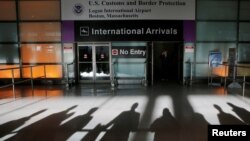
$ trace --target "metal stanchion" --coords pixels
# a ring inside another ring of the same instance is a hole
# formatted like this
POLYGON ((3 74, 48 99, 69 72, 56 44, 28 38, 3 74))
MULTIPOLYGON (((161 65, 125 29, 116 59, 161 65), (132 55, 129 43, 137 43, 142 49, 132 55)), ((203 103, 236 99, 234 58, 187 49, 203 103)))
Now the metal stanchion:
POLYGON ((225 66, 225 72, 224 76, 225 74, 224 79, 224 89, 226 89, 227 77, 228 76, 227 71, 227 66, 225 64, 224 68, 225 66))
POLYGON ((66 87, 69 87, 69 78, 68 69, 68 65, 67 63, 65 68, 66 78, 66 87))
POLYGON ((114 76, 115 78, 114 74, 115 76, 114 67, 114 63, 112 61, 111 68, 111 72, 112 70, 111 75, 112 75, 111 78, 111 85, 113 89, 115 86, 115 80, 114 76))
POLYGON ((243 81, 243 92, 242 93, 244 94, 242 94, 244 98, 245 92, 245 85, 246 81, 245 76, 244 74, 243 81))
POLYGON ((45 86, 45 92, 47 98, 47 82, 46 69, 46 65, 44 65, 44 72, 45 86))
POLYGON ((32 92, 32 96, 34 96, 34 90, 33 77, 33 66, 30 67, 31 80, 31 84, 32 92))
POLYGON ((208 79, 208 87, 210 84, 211 75, 212 73, 211 69, 208 64, 208 68, 210 69, 207 73, 208 79), (210 75, 209 73, 210 71, 210 75))
POLYGON ((233 82, 227 86, 230 88, 241 88, 240 84, 237 82, 236 81, 236 65, 233 65, 233 82))
POLYGON ((190 62, 190 80, 189 85, 191 86, 193 82, 193 77, 192 79, 193 75, 192 76, 193 68, 193 64, 194 63, 190 62))
POLYGON ((15 90, 15 86, 14 73, 14 69, 11 69, 12 79, 12 86, 13 96, 14 100, 16 97, 15 90))
POLYGON ((212 78, 214 78, 213 71, 213 63, 211 66, 210 76, 211 78, 210 85, 213 86, 214 86, 213 83, 214 79, 212 78))
POLYGON ((145 78, 144 82, 144 86, 147 86, 147 63, 145 61, 144 65, 145 63, 144 68, 145 78))

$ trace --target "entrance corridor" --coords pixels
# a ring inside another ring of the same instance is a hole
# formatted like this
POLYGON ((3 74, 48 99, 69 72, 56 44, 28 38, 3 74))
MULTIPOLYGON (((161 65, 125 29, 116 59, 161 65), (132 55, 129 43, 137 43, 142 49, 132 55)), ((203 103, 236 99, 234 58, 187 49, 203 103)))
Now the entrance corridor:
POLYGON ((243 98, 237 91, 225 91, 220 87, 211 87, 202 84, 185 87, 178 84, 168 84, 168 82, 151 87, 143 87, 135 85, 120 85, 117 89, 113 89, 108 85, 89 85, 85 84, 74 86, 68 89, 60 85, 41 86, 36 86, 33 91, 27 86, 17 86, 16 95, 16 99, 8 98, 12 96, 12 90, 1 90, 0 109, 0 140, 15 141, 62 141, 66 140, 71 141, 167 141, 207 141, 207 125, 230 124, 250 124, 250 96, 248 92, 243 98))

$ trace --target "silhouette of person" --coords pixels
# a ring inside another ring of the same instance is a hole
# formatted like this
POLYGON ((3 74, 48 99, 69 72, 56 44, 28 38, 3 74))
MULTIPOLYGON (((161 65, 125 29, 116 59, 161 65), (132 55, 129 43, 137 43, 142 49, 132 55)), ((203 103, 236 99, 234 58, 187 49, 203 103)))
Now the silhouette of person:
POLYGON ((5 123, 1 125, 0 126, 0 138, 10 133, 16 129, 24 124, 26 123, 24 122, 26 122, 33 117, 42 113, 45 111, 46 111, 46 109, 42 109, 44 110, 41 110, 26 117, 25 117, 15 120, 5 123))
POLYGON ((134 110, 138 107, 138 103, 134 103, 129 111, 125 111, 120 114, 114 119, 111 121, 105 126, 103 127, 106 129, 112 125, 113 125, 110 130, 109 129, 100 141, 127 141, 129 136, 129 133, 132 131, 136 131, 138 127, 139 123, 140 114, 134 110))
POLYGON ((168 67, 169 63, 168 58, 168 51, 166 50, 162 52, 160 56, 161 64, 161 68, 162 80, 168 79, 168 67))
POLYGON ((176 141, 180 140, 179 137, 180 127, 176 119, 173 117, 168 108, 164 108, 162 117, 161 117, 157 119, 152 123, 150 127, 150 131, 155 132, 154 139, 154 141, 168 141, 166 140, 172 141, 176 141))
POLYGON ((214 103, 214 107, 220 112, 218 115, 219 120, 221 124, 221 125, 236 124, 246 124, 231 114, 227 113, 224 112, 221 107, 215 104, 214 103))
POLYGON ((56 132, 56 131, 59 127, 61 122, 69 117, 73 115, 73 113, 69 114, 68 113, 68 112, 78 106, 75 105, 63 111, 56 113, 50 115, 28 126, 22 129, 14 136, 6 140, 9 141, 50 141, 54 140, 56 132))
POLYGON ((248 124, 250 124, 250 111, 247 110, 243 108, 237 106, 233 104, 228 102, 227 104, 232 107, 234 112, 245 122, 248 124))
POLYGON ((57 129, 57 134, 55 138, 55 140, 61 141, 66 140, 76 132, 82 130, 83 127, 86 126, 93 117, 91 115, 99 108, 94 108, 90 109, 86 114, 83 115, 80 115, 72 119, 60 126, 58 130, 57 129))

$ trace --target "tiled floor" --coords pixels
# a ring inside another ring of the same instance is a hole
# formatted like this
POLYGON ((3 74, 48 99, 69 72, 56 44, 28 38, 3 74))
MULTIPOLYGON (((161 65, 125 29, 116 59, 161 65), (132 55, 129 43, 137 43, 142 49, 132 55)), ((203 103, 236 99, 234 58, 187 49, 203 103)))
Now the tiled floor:
POLYGON ((163 83, 152 87, 143 87, 135 85, 123 85, 113 90, 109 85, 80 85, 67 89, 63 86, 51 85, 47 88, 38 86, 32 91, 29 86, 16 87, 16 99, 11 98, 12 94, 12 89, 1 90, 0 95, 0 140, 29 141, 61 141, 65 140, 74 141, 153 141, 207 141, 207 124, 250 124, 250 95, 247 90, 245 97, 243 97, 240 90, 234 90, 226 91, 220 87, 210 87, 201 84, 190 87, 185 87, 177 84, 169 83, 163 83))

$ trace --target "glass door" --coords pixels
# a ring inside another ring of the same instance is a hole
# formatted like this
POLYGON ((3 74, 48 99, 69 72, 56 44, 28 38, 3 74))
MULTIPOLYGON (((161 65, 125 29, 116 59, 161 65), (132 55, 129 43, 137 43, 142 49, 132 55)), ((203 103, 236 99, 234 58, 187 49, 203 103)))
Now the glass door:
POLYGON ((78 47, 78 68, 79 78, 79 82, 88 82, 92 83, 105 82, 110 82, 110 59, 111 61, 110 54, 110 44, 108 43, 93 43, 89 44, 85 43, 83 44, 79 44, 78 47))
POLYGON ((110 80, 110 50, 109 46, 95 46, 95 80, 110 80))
POLYGON ((83 46, 78 46, 78 64, 79 76, 79 80, 82 81, 86 80, 87 81, 92 81, 94 80, 93 73, 93 46, 89 45, 85 45, 83 46))

